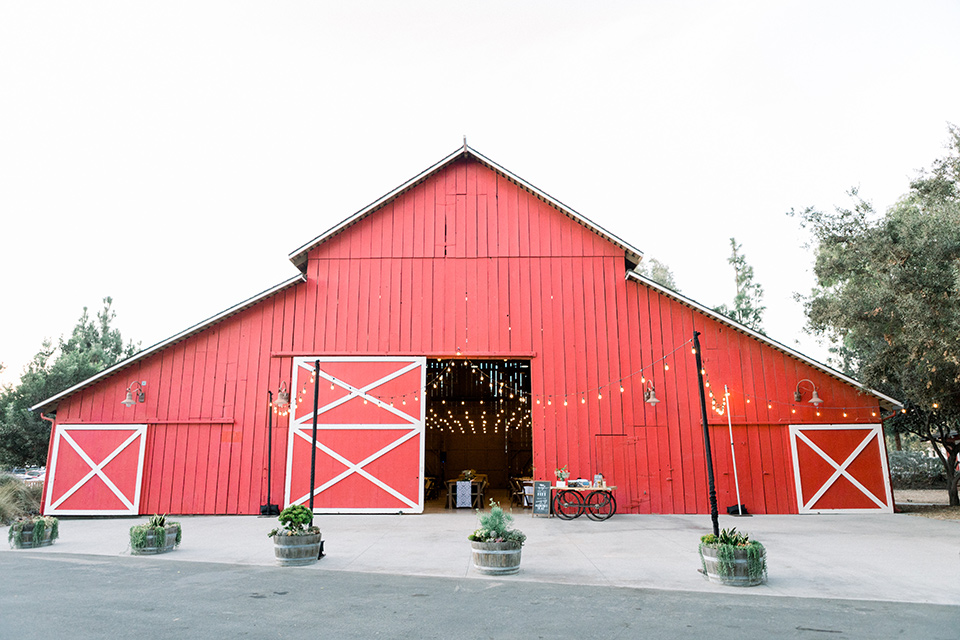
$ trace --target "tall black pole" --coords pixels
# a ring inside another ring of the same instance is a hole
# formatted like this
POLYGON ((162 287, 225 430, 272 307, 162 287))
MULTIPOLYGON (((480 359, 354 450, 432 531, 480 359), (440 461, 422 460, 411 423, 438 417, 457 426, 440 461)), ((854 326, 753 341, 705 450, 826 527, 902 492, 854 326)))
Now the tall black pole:
POLYGON ((312 424, 312 436, 311 459, 309 508, 311 512, 311 526, 313 522, 315 483, 317 431, 318 398, 319 394, 319 360, 316 360, 314 374, 314 398, 312 424))
POLYGON ((273 396, 272 391, 268 390, 268 461, 267 494, 267 503, 261 507, 261 515, 278 515, 278 508, 272 502, 271 496, 272 482, 272 435, 273 429, 272 425, 273 405, 273 396))
POLYGON ((714 536, 719 536, 718 508, 717 504, 710 438, 708 424, 708 416, 706 407, 700 344, 699 339, 700 332, 695 331, 693 339, 696 361, 702 422, 708 475, 709 496, 714 536))

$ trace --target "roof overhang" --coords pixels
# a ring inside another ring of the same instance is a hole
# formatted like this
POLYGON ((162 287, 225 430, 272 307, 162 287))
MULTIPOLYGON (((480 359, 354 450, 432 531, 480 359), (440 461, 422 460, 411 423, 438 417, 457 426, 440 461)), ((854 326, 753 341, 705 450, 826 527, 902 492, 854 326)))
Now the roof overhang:
POLYGON ((862 392, 869 394, 877 398, 881 407, 891 411, 903 407, 902 403, 875 390, 871 389, 854 379, 795 350, 788 347, 697 302, 643 276, 632 270, 627 272, 627 277, 643 284, 674 300, 742 333, 747 335, 772 348, 803 362, 827 375, 857 388, 862 392))
POLYGON ((633 264, 638 264, 644 255, 641 251, 549 195, 465 144, 438 162, 322 234, 293 251, 289 256, 294 265, 303 270, 309 252, 327 240, 335 236, 400 195, 460 159, 470 158, 486 166, 555 208, 565 215, 623 250, 627 261, 633 264))
POLYGON ((147 357, 170 346, 186 339, 223 320, 239 313, 276 293, 298 283, 307 281, 305 275, 301 273, 293 277, 196 324, 167 339, 157 343, 81 382, 31 407, 29 411, 55 409, 60 400, 118 372, 128 368, 147 357))

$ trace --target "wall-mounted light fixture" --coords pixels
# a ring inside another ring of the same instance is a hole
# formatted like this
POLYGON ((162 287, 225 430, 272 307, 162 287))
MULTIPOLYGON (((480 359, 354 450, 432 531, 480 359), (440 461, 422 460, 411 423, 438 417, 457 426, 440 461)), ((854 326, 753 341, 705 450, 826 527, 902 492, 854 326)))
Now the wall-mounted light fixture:
POLYGON ((802 393, 799 386, 804 382, 808 382, 812 388, 812 393, 811 398, 808 402, 812 403, 816 407, 824 401, 819 396, 816 388, 813 382, 808 379, 802 379, 797 384, 794 396, 796 402, 802 401, 802 393))
POLYGON ((661 401, 656 397, 654 387, 652 381, 648 380, 646 388, 644 390, 644 401, 649 404, 654 406, 661 401))
POLYGON ((146 381, 141 382, 137 381, 133 381, 126 389, 126 398, 120 403, 127 407, 131 407, 136 403, 145 403, 145 393, 143 388, 146 384, 146 381), (136 393, 136 397, 134 399, 134 393, 136 393))
POLYGON ((287 391, 286 382, 281 382, 274 405, 277 410, 282 413, 289 407, 290 401, 290 393, 287 391))

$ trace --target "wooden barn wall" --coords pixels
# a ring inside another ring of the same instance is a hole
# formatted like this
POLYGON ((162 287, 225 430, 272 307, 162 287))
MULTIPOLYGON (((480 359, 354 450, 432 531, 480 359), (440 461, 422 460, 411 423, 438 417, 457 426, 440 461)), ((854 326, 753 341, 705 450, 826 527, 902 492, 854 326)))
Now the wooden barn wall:
MULTIPOLYGON (((290 381, 290 358, 271 358, 271 350, 289 348, 298 294, 290 288, 202 332, 141 361, 61 403, 57 413, 58 423, 135 423, 148 425, 140 513, 251 514, 259 512, 259 505, 266 502, 267 456, 267 389, 276 391, 282 379, 290 381), (146 381, 146 402, 128 408, 120 404, 128 384, 135 380, 146 381)), ((272 495, 274 503, 282 500, 287 423, 274 421, 274 467, 272 495)))
MULTIPOLYGON (((688 343, 695 328, 703 333, 704 365, 714 386, 787 403, 799 378, 812 378, 828 406, 862 407, 871 403, 852 389, 643 285, 626 280, 623 251, 498 174, 473 161, 460 161, 437 173, 309 252, 306 280, 61 402, 57 422, 145 423, 149 425, 141 513, 256 513, 266 500, 267 392, 290 380, 293 355, 454 355, 458 349, 467 357, 530 356, 535 470, 539 478, 553 479, 552 469, 567 464, 575 477, 603 472, 618 488, 621 510, 644 513, 700 513, 709 511, 694 362, 688 343), (128 408, 118 403, 132 380, 146 380, 147 403, 128 408), (655 409, 643 401, 639 371, 654 381, 661 402, 655 409)), ((740 404, 733 400, 733 417, 742 502, 755 513, 797 511, 786 424, 805 422, 877 422, 868 409, 817 417, 805 407, 793 415, 788 405, 740 404)), ((720 506, 734 503, 726 418, 710 412, 720 506)), ((282 502, 287 435, 285 418, 274 422, 273 502, 282 502)))

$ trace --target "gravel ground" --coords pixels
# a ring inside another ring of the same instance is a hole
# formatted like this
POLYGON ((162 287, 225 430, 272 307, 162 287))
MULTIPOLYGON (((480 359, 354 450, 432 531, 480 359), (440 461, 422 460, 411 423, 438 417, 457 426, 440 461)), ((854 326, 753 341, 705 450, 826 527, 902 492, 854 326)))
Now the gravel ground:
POLYGON ((948 507, 948 498, 945 490, 894 490, 894 499, 899 511, 908 514, 942 520, 951 520, 960 521, 960 506, 948 507))

